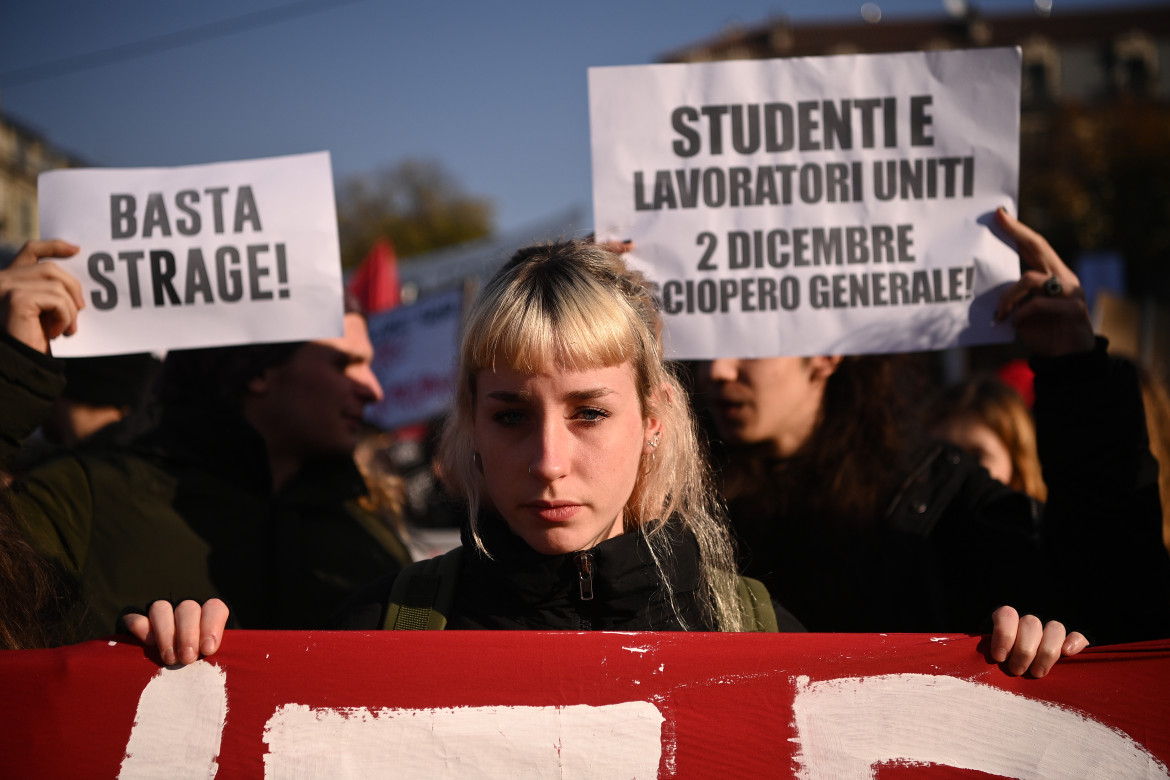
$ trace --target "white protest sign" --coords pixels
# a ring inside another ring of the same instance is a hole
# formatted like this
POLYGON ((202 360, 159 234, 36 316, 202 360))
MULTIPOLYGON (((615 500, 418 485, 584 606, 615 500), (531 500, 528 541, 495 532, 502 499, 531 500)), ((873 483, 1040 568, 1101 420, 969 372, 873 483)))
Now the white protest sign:
POLYGON ((372 368, 383 387, 384 398, 381 402, 367 407, 365 417, 370 423, 387 430, 426 420, 447 411, 453 397, 456 380, 458 343, 462 311, 462 291, 453 290, 424 298, 409 306, 402 306, 371 316, 369 322, 370 336, 375 352, 372 368))
POLYGON ((53 353, 59 356, 86 356, 264 342, 295 341, 337 337, 343 334, 343 302, 335 207, 329 153, 321 153, 173 168, 57 170, 41 174, 38 187, 41 236, 66 239, 82 248, 76 256, 58 262, 82 283, 85 305, 79 317, 77 335, 53 341, 53 353))
POLYGON ((998 292, 1005 282, 1019 278, 1018 256, 989 227, 997 206, 1016 213, 1018 166, 1020 50, 1018 48, 594 68, 589 73, 596 234, 601 239, 634 239, 633 262, 655 282, 665 316, 671 356, 680 359, 922 350, 1011 339, 1010 326, 990 326, 998 292))

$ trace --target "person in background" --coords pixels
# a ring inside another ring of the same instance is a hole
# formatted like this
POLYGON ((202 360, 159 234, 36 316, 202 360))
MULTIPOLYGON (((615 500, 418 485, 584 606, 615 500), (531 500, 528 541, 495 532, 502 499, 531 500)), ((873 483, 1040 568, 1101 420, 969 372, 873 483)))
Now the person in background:
POLYGON ((1031 415, 1019 393, 994 377, 978 377, 947 389, 927 411, 926 425, 931 434, 957 446, 975 457, 994 479, 1043 503, 1047 498, 1047 488, 1044 482, 1036 442, 1035 428, 1031 415))
MULTIPOLYGON (((158 424, 124 448, 69 454, 26 473, 14 486, 14 506, 34 547, 68 574, 79 600, 65 621, 77 639, 105 636, 119 629, 122 612, 160 598, 221 599, 230 604, 236 626, 255 629, 306 628, 318 625, 359 586, 408 562, 402 543, 386 525, 358 505, 367 490, 352 459, 366 405, 380 397, 381 389, 370 369, 372 350, 363 316, 347 311, 342 336, 323 340, 170 352, 160 375, 158 424)), ((0 272, 0 453, 0 464, 16 457, 22 440, 42 421, 64 384, 60 363, 49 355, 52 339, 75 332, 83 302, 80 286, 61 263, 38 263, 41 257, 69 258, 79 249, 63 240, 26 243, 11 267, 0 272)))
POLYGON ((42 426, 46 439, 51 443, 66 447, 72 447, 143 409, 161 364, 159 359, 148 353, 139 353, 87 358, 64 358, 65 387, 42 426))
POLYGON ((149 401, 151 388, 162 361, 148 353, 61 359, 66 385, 50 408, 39 429, 25 441, 13 470, 19 474, 80 446, 88 448, 116 448, 124 446, 150 425, 149 401))
POLYGON ((371 515, 380 519, 405 546, 398 556, 408 560, 420 555, 406 521, 407 509, 406 483, 390 454, 389 446, 393 438, 391 434, 366 425, 354 450, 354 461, 365 483, 367 492, 359 501, 360 507, 371 515))
POLYGON ((914 405, 921 396, 908 381, 907 356, 825 356, 711 361, 697 367, 697 387, 726 451, 722 478, 745 573, 758 578, 811 631, 976 632, 994 607, 1008 603, 1091 630, 1095 642, 1111 643, 1170 637, 1170 557, 1158 542, 1162 513, 1133 366, 1108 358, 1105 341, 1094 337, 1079 282, 1043 238, 1000 209, 996 221, 1015 242, 1028 271, 1002 296, 996 316, 1013 321, 1018 338, 1034 357, 1037 435, 1050 496, 1040 525, 1031 498, 994 481, 971 455, 923 434, 914 405))
POLYGON ((1158 480, 1162 499, 1163 518, 1162 533, 1164 546, 1170 553, 1170 394, 1165 383, 1157 378, 1156 374, 1136 363, 1149 432, 1151 450, 1158 464, 1159 472, 1158 480))

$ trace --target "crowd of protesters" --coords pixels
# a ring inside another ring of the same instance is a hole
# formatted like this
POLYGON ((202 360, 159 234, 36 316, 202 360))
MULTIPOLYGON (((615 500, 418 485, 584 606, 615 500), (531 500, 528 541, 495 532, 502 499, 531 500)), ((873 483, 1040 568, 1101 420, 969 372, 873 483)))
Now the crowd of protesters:
POLYGON ((1170 635, 1170 599, 1147 600, 1145 593, 1170 593, 1170 561, 1155 540, 1161 528, 1156 464, 1150 454, 1137 379, 1131 363, 1108 358, 1105 340, 1094 338, 1077 280, 1042 238, 1001 211, 998 220, 1016 241, 1029 272, 1005 297, 1001 315, 1012 310, 1018 337, 1033 353, 1037 434, 1027 431, 1015 438, 1037 439, 1049 496, 1043 507, 1020 483, 1012 490, 1013 471, 998 469, 1002 484, 974 456, 929 434, 928 427, 939 428, 943 416, 923 421, 918 408, 923 397, 903 356, 720 359, 696 366, 696 386, 720 441, 724 493, 739 540, 742 570, 756 577, 812 631, 971 631, 994 606, 1009 602, 1090 630, 1097 641, 1114 642, 1170 635), (1060 295, 1028 295, 1052 276, 1062 280, 1060 295))
MULTIPOLYGON (((154 420, 144 432, 125 443, 73 448, 20 474, 12 485, 11 503, 30 541, 66 577, 70 601, 59 627, 65 639, 95 638, 115 632, 126 609, 145 609, 154 599, 222 599, 231 604, 233 626, 263 630, 317 627, 355 589, 411 560, 393 525, 369 506, 366 485, 353 459, 367 404, 380 398, 382 389, 370 368, 373 351, 361 313, 347 312, 343 337, 303 343, 265 344, 169 352, 155 387, 154 420)), ((66 384, 61 364, 49 354, 50 339, 73 329, 82 300, 77 282, 57 264, 37 262, 42 257, 70 257, 77 248, 59 241, 29 242, 0 279, 6 321, 0 344, 4 418, 0 457, 11 463, 23 441, 45 417, 66 384)))
POLYGON ((276 629, 404 627, 665 630, 754 630, 991 632, 994 657, 1040 676, 1091 640, 1108 643, 1170 637, 1170 556, 1162 542, 1163 514, 1137 374, 1094 336, 1078 280, 1042 238, 1001 210, 998 223, 1017 243, 1028 271, 1004 294, 997 316, 1011 319, 1035 369, 1035 433, 1017 413, 1012 434, 983 417, 980 423, 1009 456, 1009 471, 991 470, 992 458, 936 438, 972 421, 975 407, 951 404, 924 421, 898 356, 720 359, 693 366, 694 404, 661 354, 661 321, 648 288, 611 247, 575 242, 522 249, 494 278, 468 316, 455 403, 445 426, 438 469, 463 514, 463 542, 453 553, 413 565, 402 531, 401 481, 373 451, 355 461, 366 405, 382 397, 363 315, 348 305, 343 337, 318 341, 175 351, 166 356, 148 403, 120 405, 119 434, 21 462, 21 449, 67 390, 64 365, 50 355, 52 339, 75 332, 83 303, 77 282, 53 258, 70 257, 78 248, 59 240, 29 242, 0 279, 0 463, 9 469, 10 492, 0 506, 0 576, 5 577, 4 647, 40 646, 96 638, 126 629, 159 647, 163 662, 187 662, 218 649, 225 627, 276 629), (697 417, 708 421, 716 469, 713 473, 697 417), (420 601, 418 582, 442 583, 420 601), (1044 481, 1030 480, 1038 456, 1044 481))

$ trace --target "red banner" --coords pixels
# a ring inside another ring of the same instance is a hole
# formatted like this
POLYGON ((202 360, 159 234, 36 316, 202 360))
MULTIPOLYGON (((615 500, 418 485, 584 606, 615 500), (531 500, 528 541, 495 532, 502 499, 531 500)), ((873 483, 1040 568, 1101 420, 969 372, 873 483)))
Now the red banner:
POLYGON ((977 637, 916 635, 783 635, 478 632, 229 632, 219 655, 187 667, 161 670, 136 644, 111 639, 53 650, 1 652, 0 776, 69 778, 450 777, 798 777, 802 778, 995 777, 1167 777, 1170 763, 1170 641, 1095 648, 1062 662, 1043 680, 1011 678, 979 653, 977 637))

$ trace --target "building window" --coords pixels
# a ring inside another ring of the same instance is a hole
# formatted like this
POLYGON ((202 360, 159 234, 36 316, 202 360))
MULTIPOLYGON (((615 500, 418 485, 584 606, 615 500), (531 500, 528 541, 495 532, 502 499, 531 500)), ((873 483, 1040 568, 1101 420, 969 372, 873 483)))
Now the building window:
POLYGON ((1045 38, 1034 37, 1023 42, 1021 101, 1024 106, 1037 107, 1048 105, 1058 97, 1060 80, 1059 75, 1060 60, 1056 47, 1045 38))
POLYGON ((1158 76, 1158 64, 1157 49, 1153 41, 1144 33, 1135 31, 1115 41, 1112 48, 1112 75, 1115 88, 1120 94, 1147 95, 1151 93, 1158 76))

